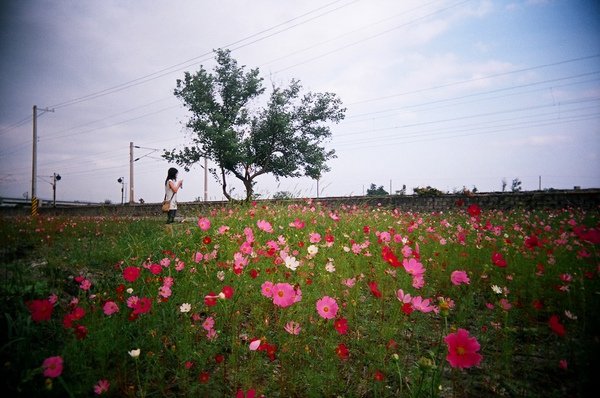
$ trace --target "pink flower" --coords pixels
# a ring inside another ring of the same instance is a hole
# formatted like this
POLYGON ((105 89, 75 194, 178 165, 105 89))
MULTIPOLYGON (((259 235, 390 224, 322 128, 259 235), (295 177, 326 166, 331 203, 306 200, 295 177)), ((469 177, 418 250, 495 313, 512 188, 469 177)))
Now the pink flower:
POLYGON ((298 229, 300 229, 304 228, 305 224, 304 222, 298 219, 296 219, 291 223, 290 222, 289 226, 298 229))
POLYGON ((270 298, 273 296, 273 283, 269 281, 265 281, 261 286, 261 292, 263 296, 270 298))
POLYGON ((293 286, 287 283, 278 283, 272 286, 272 291, 273 303, 278 306, 283 308, 287 307, 291 305, 295 302, 295 298, 296 294, 293 286))
POLYGON ((425 273, 425 269, 422 264, 415 259, 415 258, 408 259, 410 260, 404 259, 403 261, 403 265, 405 269, 406 272, 414 277, 421 276, 425 273))
POLYGON ((203 258, 203 254, 200 252, 196 252, 194 256, 194 262, 199 263, 203 258))
POLYGON ((258 228, 263 231, 268 233, 272 233, 273 231, 272 225, 268 222, 264 220, 258 220, 257 223, 258 228))
POLYGON ((413 297, 412 302, 413 308, 424 313, 426 313, 430 312, 434 310, 434 306, 430 306, 430 299, 424 299, 420 296, 415 296, 417 297, 413 297))
POLYGON ((208 331, 212 330, 214 327, 215 321, 214 323, 214 318, 210 317, 207 317, 203 323, 203 325, 202 325, 205 330, 208 331))
POLYGON ((42 365, 43 371, 43 376, 51 378, 55 378, 60 376, 63 370, 63 359, 59 356, 55 356, 53 357, 49 357, 44 360, 42 365))
POLYGON ((252 351, 257 351, 261 344, 261 340, 259 339, 255 339, 251 341, 249 345, 249 349, 252 351))
POLYGON ((411 301, 411 295, 407 293, 406 295, 402 289, 399 289, 396 294, 397 297, 400 302, 405 303, 410 303, 411 301))
POLYGON ((310 243, 319 243, 321 240, 321 235, 318 233, 310 233, 309 235, 309 239, 310 243))
POLYGON ((108 392, 110 385, 109 381, 105 379, 103 379, 98 381, 96 385, 94 387, 94 391, 96 395, 100 395, 106 392, 108 392))
POLYGON ((470 337, 467 330, 461 328, 455 333, 448 334, 444 339, 448 348, 448 354, 446 359, 452 367, 462 369, 478 365, 482 361, 482 356, 477 352, 480 348, 480 345, 475 337, 470 337))
POLYGON ((466 272, 461 270, 456 270, 458 271, 453 271, 451 275, 451 282, 455 285, 465 284, 469 284, 470 280, 466 272))
POLYGON ((118 306, 115 302, 111 301, 108 301, 104 304, 103 309, 105 315, 110 316, 113 314, 118 312, 119 311, 119 307, 118 306))
POLYGON ((300 324, 294 321, 289 321, 285 326, 284 328, 288 333, 293 335, 297 335, 300 333, 301 329, 301 328, 300 324))
POLYGON ((336 316, 338 309, 338 305, 335 299, 328 296, 324 296, 324 297, 318 300, 316 304, 317 311, 322 318, 327 319, 332 319, 336 316))
POLYGON ((201 216, 198 220, 198 226, 202 231, 206 231, 210 229, 211 225, 211 223, 209 219, 202 217, 201 216))

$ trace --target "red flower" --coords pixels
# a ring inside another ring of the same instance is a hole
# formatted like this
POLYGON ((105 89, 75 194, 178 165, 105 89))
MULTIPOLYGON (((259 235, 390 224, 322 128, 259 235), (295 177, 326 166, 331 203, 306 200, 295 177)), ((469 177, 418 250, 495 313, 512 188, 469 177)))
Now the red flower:
POLYGON ((402 265, 401 264, 396 256, 391 249, 387 246, 383 246, 382 249, 382 256, 384 260, 392 266, 395 267, 399 267, 402 265))
POLYGON ((218 354, 216 355, 215 356, 215 362, 218 363, 222 363, 224 360, 225 359, 223 355, 222 354, 218 354))
POLYGON ((470 216, 475 217, 476 217, 480 216, 481 212, 481 208, 476 204, 471 204, 468 208, 467 210, 470 216))
POLYGON ((346 360, 349 358, 349 354, 350 354, 348 349, 344 343, 340 343, 336 349, 336 353, 341 360, 346 360))
POLYGON ((31 314, 31 318, 34 322, 38 323, 44 321, 49 321, 51 318, 53 310, 53 304, 47 299, 42 300, 33 300, 26 302, 26 305, 29 310, 31 314))
POLYGON ((532 250, 536 247, 541 247, 541 244, 538 239, 536 235, 531 235, 526 238, 524 243, 526 248, 530 250, 532 250))
POLYGON ((81 325, 80 325, 76 327, 75 326, 74 331, 75 335, 78 340, 81 340, 85 339, 88 333, 88 330, 85 326, 81 325))
POLYGON ((507 263, 505 259, 503 258, 502 254, 498 252, 494 252, 492 255, 492 263, 497 266, 500 267, 506 267, 507 263))
POLYGON ((346 334, 348 330, 347 318, 339 318, 334 321, 334 327, 339 334, 346 334))
POLYGON ((127 282, 134 283, 139 277, 141 272, 140 268, 131 266, 126 268, 122 271, 123 277, 127 282))
POLYGON ((232 298, 234 293, 234 289, 231 286, 227 285, 223 287, 222 292, 225 296, 226 299, 228 299, 232 298))
POLYGON ((469 336, 469 332, 466 330, 461 328, 455 333, 448 334, 444 339, 447 345, 448 350, 448 354, 446 358, 452 367, 462 369, 478 365, 482 361, 482 356, 477 352, 480 348, 480 345, 475 337, 469 336))
POLYGON ((409 315, 414 311, 414 309, 411 303, 404 303, 402 307, 402 310, 404 314, 409 315))
POLYGON ((385 377, 385 376, 381 371, 377 370, 376 371, 374 375, 374 380, 379 382, 384 381, 385 377))
POLYGON ((144 297, 138 300, 135 305, 133 309, 133 315, 137 315, 147 313, 151 310, 152 305, 152 301, 150 298, 144 297))
POLYGON ((398 344, 394 339, 390 339, 386 345, 386 348, 389 350, 396 350, 398 348, 398 344))
POLYGON ((368 285, 372 294, 377 298, 381 298, 382 297, 382 293, 379 291, 378 287, 377 282, 373 281, 369 282, 368 281, 368 285))
POLYGON ((549 320, 548 322, 549 326, 552 330, 555 333, 559 336, 562 337, 566 334, 566 330, 563 324, 561 324, 559 319, 557 315, 552 315, 549 320))
POLYGON ((203 243, 206 245, 210 244, 212 241, 211 237, 209 236, 205 236, 203 239, 203 243))
POLYGON ((210 292, 209 294, 205 296, 204 301, 205 304, 210 307, 211 306, 215 306, 217 303, 217 297, 218 297, 214 292, 210 292))
POLYGON ((251 269, 249 273, 250 277, 253 279, 257 278, 259 274, 259 272, 255 269, 251 269))
POLYGON ((370 232, 370 227, 368 226, 364 226, 363 229, 364 234, 369 234, 370 232))
POLYGON ((210 378, 210 373, 204 371, 200 373, 199 378, 200 383, 205 384, 206 384, 209 382, 210 378))

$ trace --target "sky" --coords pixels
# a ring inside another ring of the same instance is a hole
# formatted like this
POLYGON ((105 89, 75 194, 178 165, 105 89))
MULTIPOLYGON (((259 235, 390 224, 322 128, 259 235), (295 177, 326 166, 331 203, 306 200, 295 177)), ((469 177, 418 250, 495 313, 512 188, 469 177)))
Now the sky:
MULTIPOLYGON (((177 198, 180 202, 209 199, 224 200, 220 185, 210 176, 205 187, 203 161, 188 172, 160 157, 164 150, 188 146, 191 132, 184 128, 190 114, 173 92, 178 79, 203 67, 212 73, 215 49, 229 49, 239 65, 259 69, 268 94, 272 86, 287 86, 292 79, 300 80, 303 92, 335 92, 347 110, 344 121, 331 125, 332 138, 324 146, 337 152, 322 179, 257 177, 255 191, 264 199, 285 191, 296 197, 356 196, 365 194, 372 183, 390 192, 430 186, 445 192, 476 189, 481 192, 509 190, 514 179, 521 181, 523 190, 600 188, 600 2, 593 0, 301 0, 219 0, 90 1, 4 0, 0 6, 0 197, 19 198, 32 197, 33 107, 37 105, 37 160, 36 197, 52 199, 54 173, 62 177, 55 185, 57 201, 127 203, 130 198, 130 145, 133 141, 133 200, 160 203, 168 167, 177 167, 185 183, 177 198)), ((231 175, 227 182, 234 197, 245 197, 243 184, 231 175)))

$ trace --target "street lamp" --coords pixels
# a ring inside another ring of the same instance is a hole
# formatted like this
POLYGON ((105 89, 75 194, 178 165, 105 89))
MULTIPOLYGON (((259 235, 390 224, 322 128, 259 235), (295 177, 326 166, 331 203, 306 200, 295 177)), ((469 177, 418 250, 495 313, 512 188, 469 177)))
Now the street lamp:
POLYGON ((121 203, 123 206, 124 202, 124 177, 120 177, 117 181, 122 185, 121 191, 122 195, 121 194, 122 198, 121 203))
POLYGON ((52 182, 53 190, 53 207, 56 207, 56 185, 57 181, 61 180, 61 176, 59 174, 55 173, 53 175, 53 184, 52 182))

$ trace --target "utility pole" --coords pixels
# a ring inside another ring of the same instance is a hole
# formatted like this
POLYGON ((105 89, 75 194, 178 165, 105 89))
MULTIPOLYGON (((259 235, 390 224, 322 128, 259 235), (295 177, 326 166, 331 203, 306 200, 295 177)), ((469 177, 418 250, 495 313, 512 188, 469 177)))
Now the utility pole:
MULTIPOLYGON (((37 216, 38 205, 39 201, 36 195, 37 193, 36 189, 37 185, 37 113, 38 109, 36 105, 33 106, 33 142, 32 165, 32 185, 31 216, 37 216)), ((54 109, 49 109, 45 108, 40 111, 47 112, 54 112, 54 109)))
POLYGON ((133 142, 130 142, 130 182, 129 193, 130 191, 129 203, 132 204, 134 203, 134 167, 133 150, 134 146, 133 142))
POLYGON ((539 190, 541 191, 542 190, 541 185, 541 178, 543 177, 539 176, 539 190))
POLYGON ((61 180, 61 176, 59 174, 55 173, 53 175, 53 184, 52 182, 53 188, 53 207, 56 207, 56 185, 57 181, 61 180))

